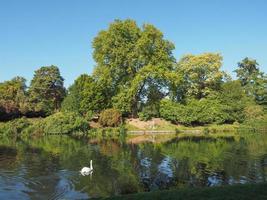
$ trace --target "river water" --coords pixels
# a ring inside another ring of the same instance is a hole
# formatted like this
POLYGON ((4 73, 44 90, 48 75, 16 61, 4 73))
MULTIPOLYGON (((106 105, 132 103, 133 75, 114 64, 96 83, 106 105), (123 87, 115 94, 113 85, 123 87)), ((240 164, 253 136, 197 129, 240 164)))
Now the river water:
POLYGON ((114 195, 156 190, 190 187, 209 187, 229 184, 267 182, 267 135, 251 133, 243 136, 219 138, 198 137, 180 138, 173 137, 163 142, 147 142, 135 144, 110 140, 98 142, 77 140, 67 136, 50 136, 39 138, 19 140, 11 138, 0 138, 0 199, 18 199, 22 200, 31 199, 86 199, 94 197, 102 197, 114 195), (85 166, 89 166, 90 160, 93 160, 94 173, 83 177, 78 171, 85 166))

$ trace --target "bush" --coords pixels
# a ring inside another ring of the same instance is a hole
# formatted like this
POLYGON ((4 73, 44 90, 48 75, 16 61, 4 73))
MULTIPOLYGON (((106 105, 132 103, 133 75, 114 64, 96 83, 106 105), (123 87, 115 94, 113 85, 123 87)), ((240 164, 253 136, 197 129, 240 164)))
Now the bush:
POLYGON ((160 103, 160 116, 165 119, 174 122, 180 122, 179 118, 182 114, 183 116, 184 106, 178 103, 176 103, 172 101, 167 99, 163 99, 160 103))
POLYGON ((167 120, 169 120, 176 123, 179 123, 187 125, 200 125, 207 124, 215 122, 216 123, 222 123, 224 120, 224 113, 221 112, 221 107, 219 103, 215 100, 201 99, 203 100, 192 100, 190 101, 185 105, 178 103, 177 103, 166 99, 161 101, 160 112, 161 117, 167 120))
POLYGON ((0 128, 0 133, 6 135, 14 135, 22 133, 26 128, 30 126, 30 123, 28 119, 24 117, 17 119, 4 123, 1 123, 0 128))
POLYGON ((121 112, 119 110, 112 108, 111 109, 107 109, 101 112, 100 115, 99 122, 102 126, 107 127, 116 127, 121 123, 122 119, 121 112))
POLYGON ((246 121, 253 120, 259 120, 263 119, 264 113, 263 107, 262 107, 258 105, 249 105, 251 106, 247 106, 245 109, 245 117, 246 121))
POLYGON ((79 115, 75 113, 71 112, 59 112, 40 120, 34 123, 30 126, 24 131, 24 134, 29 135, 40 135, 61 134, 70 134, 74 132, 84 132, 88 130, 89 129, 89 125, 87 121, 79 115))
POLYGON ((147 105, 143 107, 141 112, 138 113, 138 116, 141 121, 146 121, 152 119, 152 117, 159 117, 159 105, 155 104, 151 104, 153 105, 147 105))
POLYGON ((95 114, 91 111, 88 111, 88 112, 84 114, 84 118, 88 121, 91 121, 93 119, 94 115, 95 114))
POLYGON ((140 112, 139 111, 138 116, 141 121, 147 121, 151 119, 151 115, 150 117, 149 113, 145 112, 140 112))
POLYGON ((44 121, 45 126, 44 127, 44 133, 47 134, 67 134, 71 133, 75 131, 84 131, 88 129, 89 127, 89 125, 87 121, 77 114, 72 112, 68 112, 62 113, 64 112, 60 112, 46 118, 44 121))
POLYGON ((261 117, 263 118, 257 119, 250 119, 246 121, 240 126, 240 129, 243 131, 254 129, 252 130, 257 131, 261 131, 266 132, 267 128, 267 114, 266 114, 261 117))

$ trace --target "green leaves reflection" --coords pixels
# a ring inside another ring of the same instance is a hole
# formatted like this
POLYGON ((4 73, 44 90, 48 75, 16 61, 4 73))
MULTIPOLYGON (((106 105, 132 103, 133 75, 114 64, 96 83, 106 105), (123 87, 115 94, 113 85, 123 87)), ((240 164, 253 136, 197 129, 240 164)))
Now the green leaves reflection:
MULTIPOLYGON (((257 182, 266 181, 266 160, 267 144, 266 135, 262 134, 245 134, 239 139, 219 138, 213 139, 205 137, 196 139, 194 138, 174 139, 164 143, 156 144, 151 143, 133 144, 121 143, 114 140, 107 140, 92 144, 87 141, 79 141, 66 136, 49 136, 36 139, 15 141, 8 138, 4 138, 0 140, 0 145, 1 149, 12 149, 13 154, 0 155, 3 157, 13 157, 10 161, 12 168, 18 175, 23 168, 23 178, 29 180, 38 180, 42 185, 49 184, 44 189, 35 184, 28 184, 28 186, 44 195, 56 191, 63 179, 72 185, 72 190, 87 194, 91 197, 107 196, 119 194, 132 193, 150 190, 166 188, 177 188, 191 186, 203 186, 251 182, 257 182), (88 166, 90 158, 93 160, 94 170, 92 177, 88 176, 83 177, 79 175, 79 170, 84 166, 88 166)), ((7 169, 3 163, 3 159, 0 159, 0 165, 2 169, 7 169)))

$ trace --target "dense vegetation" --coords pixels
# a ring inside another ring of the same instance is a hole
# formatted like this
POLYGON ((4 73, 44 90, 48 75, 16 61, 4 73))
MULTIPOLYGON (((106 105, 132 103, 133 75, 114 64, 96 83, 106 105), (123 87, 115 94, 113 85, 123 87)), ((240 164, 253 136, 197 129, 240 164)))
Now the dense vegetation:
POLYGON ((154 117, 160 117, 173 122, 186 125, 201 125, 213 123, 219 124, 236 122, 240 123, 253 119, 263 120, 267 109, 267 75, 260 71, 256 60, 245 58, 239 62, 235 71, 238 80, 233 80, 228 74, 221 69, 223 60, 222 55, 215 53, 205 53, 198 55, 186 55, 177 61, 173 55, 174 44, 164 38, 163 33, 151 24, 146 24, 140 27, 132 20, 115 20, 106 30, 100 31, 93 41, 93 55, 96 65, 92 75, 84 74, 78 77, 67 91, 64 87, 64 80, 56 66, 46 66, 36 70, 28 88, 26 84, 26 80, 22 77, 16 77, 11 80, 0 83, 0 121, 7 121, 24 116, 28 118, 50 116, 40 125, 43 132, 50 131, 67 133, 74 130, 84 130, 88 121, 93 118, 100 115, 100 121, 103 126, 119 126, 122 117, 139 117, 144 120, 154 117), (57 126, 64 124, 68 127, 61 131, 57 126))

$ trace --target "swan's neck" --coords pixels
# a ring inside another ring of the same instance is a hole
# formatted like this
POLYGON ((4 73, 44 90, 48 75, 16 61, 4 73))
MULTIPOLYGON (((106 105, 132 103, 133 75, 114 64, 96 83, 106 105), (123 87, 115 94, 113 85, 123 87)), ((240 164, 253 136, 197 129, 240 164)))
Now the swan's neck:
POLYGON ((90 162, 90 169, 93 169, 92 163, 92 159, 90 162))

